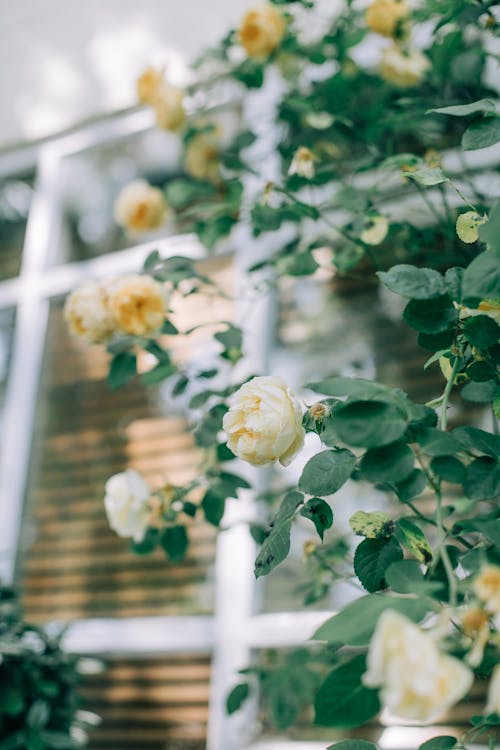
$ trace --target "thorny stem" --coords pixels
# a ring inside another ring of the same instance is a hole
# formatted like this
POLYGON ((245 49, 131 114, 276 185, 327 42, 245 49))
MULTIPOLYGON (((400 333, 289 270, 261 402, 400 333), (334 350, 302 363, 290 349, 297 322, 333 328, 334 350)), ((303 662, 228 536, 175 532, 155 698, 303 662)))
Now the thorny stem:
POLYGON ((417 190, 430 211, 437 220, 440 226, 443 220, 442 217, 430 200, 426 194, 425 190, 418 182, 414 181, 413 182, 417 190))

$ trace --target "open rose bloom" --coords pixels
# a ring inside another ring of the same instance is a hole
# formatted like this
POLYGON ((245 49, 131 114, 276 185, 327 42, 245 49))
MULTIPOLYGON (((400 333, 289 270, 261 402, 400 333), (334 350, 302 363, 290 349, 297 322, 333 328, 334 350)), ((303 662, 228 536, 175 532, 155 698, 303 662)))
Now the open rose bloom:
POLYGON ((242 386, 230 399, 230 409, 224 416, 223 427, 228 437, 228 446, 233 453, 251 464, 258 465, 279 462, 283 465, 288 465, 304 443, 304 430, 302 426, 302 413, 299 403, 284 381, 280 377, 262 376, 254 378, 242 386))
POLYGON ((142 540, 147 529, 151 511, 149 504, 150 494, 150 489, 138 472, 130 468, 113 476, 106 482, 105 493, 105 509, 111 528, 120 536, 133 538, 137 543, 142 540))
POLYGON ((398 718, 430 723, 463 698, 472 685, 473 672, 459 660, 441 652, 432 637, 423 631, 404 616, 393 610, 386 610, 380 617, 370 644, 367 660, 367 671, 362 678, 365 686, 381 688, 381 700, 392 715, 398 718))

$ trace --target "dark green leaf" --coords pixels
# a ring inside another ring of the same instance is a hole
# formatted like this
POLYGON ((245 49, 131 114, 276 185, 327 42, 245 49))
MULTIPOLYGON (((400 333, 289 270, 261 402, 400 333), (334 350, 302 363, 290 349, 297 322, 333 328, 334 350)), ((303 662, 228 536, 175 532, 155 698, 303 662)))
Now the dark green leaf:
POLYGON ((122 352, 115 355, 111 361, 108 377, 108 384, 111 390, 116 390, 124 385, 134 378, 137 373, 137 359, 136 355, 130 352, 122 352))
POLYGON ((463 482, 466 474, 466 469, 460 460, 453 456, 437 456, 432 459, 430 466, 432 471, 441 479, 448 482, 460 484, 463 482))
MULTIPOLYGON (((481 349, 486 349, 496 344, 500 337, 500 327, 491 317, 484 315, 479 315, 468 318, 464 321, 463 328, 464 335, 468 342, 481 349)), ((498 261, 500 265, 500 257, 498 261)))
POLYGON ((462 139, 462 146, 464 150, 473 150, 485 148, 493 145, 500 141, 500 117, 490 116, 475 122, 464 132, 462 139))
POLYGON ((499 386, 495 380, 490 380, 482 382, 471 382, 466 384, 461 391, 461 395, 465 400, 477 403, 491 403, 495 398, 499 390, 499 386))
POLYGON ((226 498, 220 495, 215 493, 209 489, 204 496, 201 504, 206 520, 215 526, 218 527, 224 515, 226 498))
POLYGON ((323 496, 335 493, 350 477, 355 465, 356 458, 349 450, 343 449, 321 451, 313 457, 306 463, 299 481, 299 489, 308 494, 323 496))
POLYGON ((397 483, 402 481, 412 472, 414 463, 414 455, 412 450, 406 445, 402 443, 396 442, 382 447, 372 449, 366 452, 361 461, 360 467, 363 475, 372 482, 386 482, 397 483))
POLYGON ((380 709, 380 704, 377 690, 367 688, 362 684, 361 679, 366 670, 366 663, 365 656, 359 655, 337 667, 330 673, 319 689, 315 699, 315 723, 322 726, 353 727, 360 726, 376 715, 380 709))
POLYGON ((424 348, 434 352, 448 349, 453 343, 455 335, 455 329, 450 329, 437 334, 419 333, 417 339, 419 345, 424 348))
POLYGON ((395 539, 391 538, 387 539, 366 539, 357 547, 354 558, 354 570, 364 588, 372 594, 386 587, 385 578, 385 571, 392 563, 403 559, 403 554, 400 546, 395 539))
POLYGON ((395 592, 403 594, 421 594, 432 593, 441 588, 440 582, 430 582, 425 580, 418 562, 413 560, 403 560, 390 565, 386 572, 386 582, 395 592))
POLYGON ((174 525, 176 526, 167 527, 163 533, 161 539, 161 544, 171 561, 175 563, 182 561, 185 556, 188 547, 189 541, 185 527, 181 525, 174 525))
POLYGON ((450 750, 457 745, 457 741, 456 737, 444 735, 433 738, 427 741, 420 745, 418 750, 450 750))
POLYGON ((328 396, 339 397, 344 397, 346 396, 361 399, 370 399, 380 397, 389 398, 393 396, 394 390, 387 386, 376 382, 360 378, 353 378, 341 376, 332 376, 321 381, 308 384, 307 387, 314 391, 328 396))
POLYGON ((249 683, 240 683, 233 688, 229 694, 226 701, 226 712, 230 715, 239 710, 244 702, 249 696, 250 688, 249 683))
POLYGON ((478 428, 470 426, 462 426, 454 429, 452 434, 468 452, 477 452, 491 456, 493 458, 500 456, 500 436, 490 433, 478 428))
POLYGON ((373 743, 365 740, 357 739, 349 739, 347 740, 342 740, 328 747, 327 750, 377 750, 377 746, 373 743))
POLYGON ((468 465, 467 470, 466 478, 463 485, 467 497, 476 500, 480 500, 493 499, 500 496, 500 467, 494 459, 487 457, 482 457, 474 460, 468 465))
POLYGON ((432 456, 452 455, 461 451, 461 443, 451 434, 435 428, 427 427, 419 430, 416 436, 416 440, 425 454, 432 456))
POLYGON ((267 574, 275 567, 287 557, 290 547, 290 536, 292 523, 295 517, 297 507, 303 502, 303 494, 293 491, 286 494, 279 509, 271 524, 271 530, 263 544, 255 562, 255 574, 256 578, 267 574))
POLYGON ((392 291, 399 294, 404 297, 423 300, 439 297, 446 293, 446 289, 443 277, 438 271, 426 268, 418 268, 414 266, 402 264, 394 266, 387 272, 378 272, 377 274, 383 283, 392 291))
POLYGON ((300 511, 300 515, 311 520, 314 524, 317 532, 323 542, 324 531, 330 528, 333 523, 333 513, 331 508, 325 501, 320 498, 311 498, 300 511))
POLYGON ((454 324, 457 318, 457 312, 448 294, 443 296, 428 300, 418 300, 412 299, 407 305, 403 314, 404 320, 413 328, 425 334, 436 334, 447 330, 454 324))
POLYGON ((399 408, 391 404, 376 400, 366 401, 359 400, 341 405, 334 411, 335 429, 341 440, 350 445, 369 448, 386 445, 395 441, 403 435, 406 429, 407 423, 406 419, 399 408))
POLYGON ((423 471, 419 469, 414 469, 407 478, 395 486, 395 490, 399 498, 402 502, 406 502, 422 493, 427 486, 427 479, 423 471))

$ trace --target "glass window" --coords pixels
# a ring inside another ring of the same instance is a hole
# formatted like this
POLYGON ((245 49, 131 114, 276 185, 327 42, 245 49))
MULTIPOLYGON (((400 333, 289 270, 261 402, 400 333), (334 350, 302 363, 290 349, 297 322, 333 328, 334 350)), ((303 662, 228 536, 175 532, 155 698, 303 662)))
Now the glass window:
POLYGON ((107 659, 101 673, 87 677, 80 689, 83 703, 88 710, 95 711, 102 719, 102 724, 91 732, 89 750, 163 750, 167 747, 171 750, 204 750, 206 743, 210 674, 210 660, 207 655, 188 654, 176 656, 134 659, 130 658, 107 659))
MULTIPOLYGON (((136 244, 134 238, 127 235, 115 222, 113 215, 114 202, 122 187, 131 181, 140 178, 146 179, 153 185, 163 186, 167 180, 178 172, 180 155, 180 142, 178 137, 164 131, 154 130, 105 142, 62 159, 60 180, 62 201, 62 220, 59 245, 50 262, 58 264, 62 262, 83 260, 110 253, 136 244)), ((173 233, 173 227, 166 227, 151 235, 151 239, 173 233)))
POLYGON ((18 276, 21 269, 22 253, 29 209, 32 197, 34 177, 32 173, 0 178, 0 281, 18 276))

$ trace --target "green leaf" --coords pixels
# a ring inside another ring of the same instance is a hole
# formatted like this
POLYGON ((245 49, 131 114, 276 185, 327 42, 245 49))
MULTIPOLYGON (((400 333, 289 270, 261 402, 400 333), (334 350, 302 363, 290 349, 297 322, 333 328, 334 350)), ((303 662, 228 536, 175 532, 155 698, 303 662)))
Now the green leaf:
POLYGON ((428 334, 420 332, 417 338, 418 343, 421 347, 434 352, 448 349, 453 344, 455 333, 455 328, 449 329, 437 334, 428 334))
POLYGON ((466 319, 463 324, 463 332, 465 337, 470 344, 481 349, 486 349, 496 344, 500 337, 500 326, 491 317, 484 315, 478 315, 466 319))
POLYGON ((414 622, 420 622, 429 611, 435 609, 435 603, 427 597, 419 598, 398 597, 390 594, 375 593, 358 599, 345 607, 338 613, 325 622, 312 636, 313 640, 325 641, 332 645, 363 646, 369 643, 379 617, 387 609, 393 609, 404 614, 414 622))
POLYGON ((332 376, 321 381, 308 384, 307 387, 314 391, 328 396, 339 397, 352 397, 360 399, 375 399, 381 396, 389 398, 394 397, 394 389, 379 383, 365 379, 359 378, 353 378, 342 376, 332 376))
POLYGON ((425 334, 434 334, 442 332, 450 328, 456 321, 458 314, 448 294, 443 296, 423 301, 414 299, 410 300, 405 309, 403 315, 404 320, 413 328, 425 334))
POLYGON ((371 593, 375 593, 381 589, 386 588, 385 577, 385 572, 391 563, 398 561, 403 559, 403 554, 400 546, 395 539, 391 538, 387 539, 366 539, 357 547, 354 558, 354 571, 365 589, 371 593))
POLYGON ((361 679, 366 670, 366 661, 364 655, 359 655, 337 667, 330 673, 319 689, 315 699, 315 724, 325 726, 348 727, 354 727, 362 725, 377 714, 381 708, 377 690, 367 688, 362 684, 361 679))
POLYGON ((493 145, 500 141, 500 117, 490 116, 473 123, 469 127, 464 133, 462 137, 462 148, 465 150, 475 150, 485 148, 493 145))
POLYGON ((427 478, 423 471, 419 469, 414 469, 407 478, 401 482, 396 484, 395 491, 401 501, 406 502, 422 493, 427 486, 427 478))
POLYGON ((158 530, 153 528, 148 528, 143 538, 140 542, 131 541, 129 547, 135 554, 142 555, 150 554, 156 547, 160 539, 158 530))
MULTIPOLYGON (((482 99, 477 101, 466 104, 449 106, 440 108, 431 109, 426 113, 435 113, 461 117, 466 116, 480 112, 485 113, 496 113, 496 106, 494 101, 490 99, 482 99)), ((431 748, 427 749, 425 750, 432 750, 431 748)))
POLYGON ((152 369, 144 373, 141 377, 142 382, 146 385, 153 385, 161 382, 169 377, 176 372, 176 367, 169 359, 165 359, 152 369))
POLYGON ((425 186, 432 186, 444 183, 449 181, 440 168, 436 167, 423 166, 418 169, 411 171, 403 171, 404 176, 413 180, 419 184, 425 186))
POLYGON ((425 454, 432 456, 452 455, 461 451, 461 443, 451 434, 435 428, 429 427, 420 428, 416 436, 416 440, 425 454))
POLYGON ((402 443, 396 442, 382 447, 372 449, 366 452, 361 461, 360 466, 363 475, 372 482, 391 482, 396 483, 402 481, 412 472, 414 463, 414 455, 412 450, 406 445, 402 443))
POLYGON ((206 520, 214 526, 218 527, 223 517, 225 509, 226 498, 208 489, 203 498, 201 505, 206 520))
POLYGON ((377 750, 377 746, 373 743, 365 740, 357 739, 349 739, 347 740, 342 740, 328 747, 327 750, 377 750))
POLYGON ((271 524, 271 530, 263 544, 255 562, 255 568, 254 572, 256 578, 266 575, 275 567, 287 557, 290 547, 290 536, 292 523, 295 517, 297 507, 304 501, 303 494, 293 491, 285 495, 279 510, 271 524))
POLYGON ((460 460, 453 456, 438 456, 433 458, 430 465, 432 471, 441 479, 448 482, 460 484, 463 482, 466 474, 466 469, 460 460))
POLYGON ((433 557, 432 549, 423 531, 414 522, 407 518, 401 518, 396 522, 395 529, 395 536, 399 543, 404 547, 421 562, 427 564, 432 561, 433 557))
POLYGON ((477 452, 491 456, 493 458, 500 456, 500 436, 490 433, 478 428, 470 426, 462 426, 454 429, 452 434, 468 452, 477 452))
POLYGON ((330 528, 333 523, 333 513, 331 508, 325 501, 320 498, 311 498, 300 511, 300 515, 311 520, 314 524, 316 530, 322 541, 324 536, 324 531, 330 528))
POLYGON ((457 741, 456 737, 444 735, 433 738, 427 741, 420 745, 418 750, 450 750, 457 745, 457 741))
POLYGON ((465 400, 476 403, 491 403, 497 395, 499 390, 499 386, 495 380, 489 380, 481 382, 471 382, 466 384, 461 391, 461 395, 465 400))
POLYGON ((171 561, 175 563, 182 561, 185 556, 189 544, 189 540, 187 535, 186 528, 182 525, 176 525, 165 528, 161 538, 161 544, 171 561))
POLYGON ((463 291, 464 299, 495 299, 500 298, 500 264, 498 255, 491 250, 487 250, 476 257, 465 270, 463 280, 463 291))
POLYGON ((343 404, 335 410, 334 415, 336 431, 341 440, 350 445, 371 448, 386 445, 399 439, 405 432, 407 425, 407 421, 400 409, 393 405, 385 402, 373 400, 369 401, 361 400, 343 404))
POLYGON ((306 463, 298 483, 299 489, 307 494, 323 496, 335 493, 350 477, 356 462, 356 457, 347 449, 326 450, 315 455, 306 463))
POLYGON ((478 229, 480 239, 488 244, 489 248, 494 250, 498 253, 500 250, 500 201, 497 201, 491 210, 488 221, 485 223, 480 225, 478 229))
POLYGON ((393 591, 403 594, 419 594, 432 593, 442 588, 440 582, 430 582, 425 580, 418 562, 413 560, 403 560, 390 565, 386 572, 386 581, 388 585, 393 591))
POLYGON ((467 470, 466 478, 463 484, 466 495, 470 498, 476 500, 482 500, 493 499, 500 496, 500 467, 494 459, 487 457, 482 457, 474 460, 468 465, 467 470))
POLYGON ((392 291, 402 296, 415 299, 424 300, 439 297, 445 294, 447 290, 443 278, 439 272, 435 270, 426 268, 420 268, 410 265, 403 264, 394 266, 387 272, 378 272, 377 274, 385 286, 386 286, 392 291))
POLYGON ((373 512, 357 511, 349 518, 349 523, 354 533, 365 537, 369 539, 376 539, 390 536, 392 532, 392 522, 389 516, 383 512, 373 512))
POLYGON ((124 385, 134 378, 137 373, 137 359, 136 355, 130 352, 122 352, 115 355, 111 361, 107 381, 111 390, 116 390, 124 385))
POLYGON ((226 701, 226 712, 230 715, 239 710, 244 702, 248 698, 250 691, 250 687, 248 683, 240 683, 231 690, 226 701))

